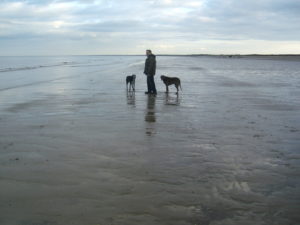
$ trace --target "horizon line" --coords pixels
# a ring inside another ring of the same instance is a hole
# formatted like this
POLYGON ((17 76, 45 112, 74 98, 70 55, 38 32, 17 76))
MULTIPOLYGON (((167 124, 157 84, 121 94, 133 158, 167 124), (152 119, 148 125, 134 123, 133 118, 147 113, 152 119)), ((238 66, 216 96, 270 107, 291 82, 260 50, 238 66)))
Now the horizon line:
MULTIPOLYGON (((154 54, 157 56, 300 56, 300 52, 299 54, 259 54, 255 53, 251 54, 212 54, 200 53, 196 53, 194 54, 154 54)), ((0 57, 50 57, 69 56, 145 56, 145 54, 76 54, 56 55, 48 55, 44 54, 46 55, 0 55, 0 57)))

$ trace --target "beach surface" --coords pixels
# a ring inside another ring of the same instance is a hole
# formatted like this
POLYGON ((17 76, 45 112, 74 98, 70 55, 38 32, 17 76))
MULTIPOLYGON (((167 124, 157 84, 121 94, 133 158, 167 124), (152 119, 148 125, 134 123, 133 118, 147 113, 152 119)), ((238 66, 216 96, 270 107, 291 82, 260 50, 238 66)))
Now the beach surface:
POLYGON ((158 56, 156 82, 158 93, 156 97, 145 95, 146 78, 143 74, 145 56, 81 56, 75 57, 14 58, 0 57, 3 63, 0 73, 0 224, 7 225, 200 225, 299 225, 300 195, 300 65, 298 60, 251 58, 234 58, 183 56, 158 56), (177 96, 172 86, 169 94, 164 93, 165 88, 159 77, 163 75, 180 77, 183 90, 177 96), (136 92, 126 92, 125 77, 134 73, 136 76, 136 92))

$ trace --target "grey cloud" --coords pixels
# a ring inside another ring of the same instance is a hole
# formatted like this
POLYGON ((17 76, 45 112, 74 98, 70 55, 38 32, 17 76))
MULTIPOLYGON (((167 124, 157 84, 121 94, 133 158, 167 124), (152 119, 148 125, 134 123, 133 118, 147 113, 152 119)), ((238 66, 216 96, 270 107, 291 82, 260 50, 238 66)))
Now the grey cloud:
POLYGON ((200 30, 215 34, 216 37, 231 36, 233 40, 237 37, 246 39, 295 40, 299 39, 299 23, 295 22, 300 20, 300 14, 287 16, 286 13, 290 6, 295 4, 294 0, 281 1, 277 0, 273 1, 268 0, 256 1, 244 0, 246 1, 228 1, 214 0, 209 2, 200 13, 196 11, 192 12, 192 16, 186 19, 185 24, 187 25, 184 30, 194 29, 198 26, 200 30), (204 15, 210 18, 215 18, 211 23, 204 23, 196 20, 200 15, 204 15), (281 10, 284 4, 286 10, 281 10))
POLYGON ((27 39, 31 40, 35 37, 42 41, 51 38, 57 40, 61 38, 77 41, 97 39, 103 40, 108 36, 116 38, 138 41, 144 39, 152 39, 158 41, 174 40, 180 42, 202 40, 299 40, 300 34, 300 0, 294 0, 208 0, 174 0, 170 1, 164 0, 75 0, 46 0, 38 1, 32 0, 22 1, 14 0, 10 1, 5 0, 0 2, 0 38, 8 40, 27 39), (10 9, 6 6, 12 3, 23 3, 14 9, 10 9))
POLYGON ((134 20, 119 20, 113 21, 107 21, 95 23, 79 25, 75 28, 81 31, 98 32, 131 32, 140 31, 143 29, 143 25, 141 22, 134 20))

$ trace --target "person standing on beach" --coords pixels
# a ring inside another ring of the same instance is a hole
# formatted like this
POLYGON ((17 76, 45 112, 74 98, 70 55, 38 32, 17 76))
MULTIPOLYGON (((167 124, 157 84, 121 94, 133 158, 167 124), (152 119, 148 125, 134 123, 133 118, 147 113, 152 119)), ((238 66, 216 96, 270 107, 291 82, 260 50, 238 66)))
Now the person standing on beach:
POLYGON ((146 54, 147 58, 145 62, 144 74, 147 76, 147 85, 148 91, 144 93, 147 94, 152 94, 156 95, 157 93, 154 80, 154 76, 156 71, 156 57, 152 52, 151 50, 146 50, 146 54))

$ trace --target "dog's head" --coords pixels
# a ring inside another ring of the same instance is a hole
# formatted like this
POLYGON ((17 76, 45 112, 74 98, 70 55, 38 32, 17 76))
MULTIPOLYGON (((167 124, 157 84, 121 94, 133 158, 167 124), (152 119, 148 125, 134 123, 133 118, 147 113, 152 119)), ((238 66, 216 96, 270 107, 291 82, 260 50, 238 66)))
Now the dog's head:
POLYGON ((133 74, 132 75, 133 80, 135 80, 136 76, 137 75, 133 74))
POLYGON ((162 79, 160 80, 163 80, 165 79, 165 76, 163 75, 162 74, 160 78, 162 79))

